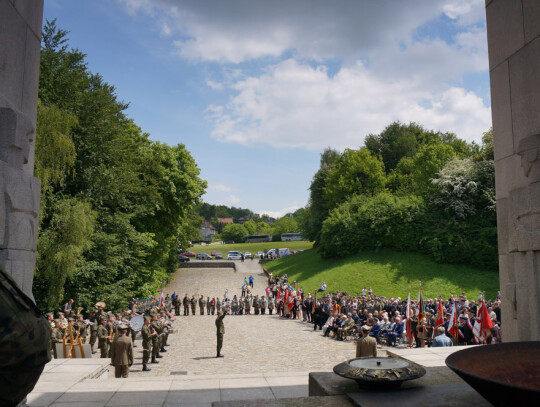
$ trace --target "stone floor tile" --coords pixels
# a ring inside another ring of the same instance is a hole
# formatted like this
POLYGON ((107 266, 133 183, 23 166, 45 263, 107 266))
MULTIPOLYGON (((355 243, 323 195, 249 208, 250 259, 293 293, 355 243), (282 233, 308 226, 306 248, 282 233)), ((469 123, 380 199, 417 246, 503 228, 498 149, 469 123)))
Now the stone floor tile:
POLYGON ((274 395, 269 387, 251 387, 249 388, 235 388, 221 389, 221 401, 241 400, 264 399, 275 399, 274 395))
POLYGON ((309 386, 306 384, 303 385, 285 386, 273 386, 270 388, 276 399, 283 398, 309 397, 309 386))
POLYGON ((68 407, 72 406, 81 407, 103 407, 105 406, 105 402, 99 402, 85 401, 83 402, 77 401, 75 405, 73 402, 56 402, 49 407, 68 407))
POLYGON ((27 405, 30 407, 47 407, 56 401, 60 397, 62 396, 63 392, 48 392, 44 393, 36 392, 31 392, 27 397, 27 405))
POLYGON ((110 400, 115 393, 114 391, 74 391, 65 393, 56 401, 62 403, 77 403, 77 407, 79 404, 79 402, 102 402, 103 405, 110 400))
POLYGON ((170 387, 170 391, 177 390, 193 390, 216 389, 220 389, 220 380, 214 379, 207 380, 193 380, 177 381, 173 381, 170 387))
POLYGON ((151 380, 132 382, 124 380, 120 379, 115 379, 119 381, 123 380, 119 392, 133 392, 138 393, 145 392, 168 391, 171 386, 171 380, 151 380))
POLYGON ((119 392, 115 393, 113 397, 107 402, 106 406, 133 406, 137 405, 144 406, 158 405, 161 406, 165 400, 167 396, 168 391, 162 391, 144 392, 129 391, 125 392, 119 392))
POLYGON ((220 379, 220 389, 227 389, 236 388, 234 389, 247 388, 268 387, 268 382, 263 378, 246 378, 248 379, 240 378, 235 379, 220 379))
POLYGON ((208 389, 186 390, 173 390, 169 392, 165 401, 167 403, 210 403, 214 401, 220 401, 221 394, 220 393, 220 389, 216 388, 217 389, 208 389))

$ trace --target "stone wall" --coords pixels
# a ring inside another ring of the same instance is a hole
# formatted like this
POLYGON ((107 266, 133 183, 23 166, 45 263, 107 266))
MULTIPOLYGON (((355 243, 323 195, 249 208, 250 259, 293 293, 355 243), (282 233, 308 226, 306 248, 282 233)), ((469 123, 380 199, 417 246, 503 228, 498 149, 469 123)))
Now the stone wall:
POLYGON ((32 298, 32 287, 35 264, 38 227, 40 191, 40 181, 33 176, 38 84, 40 60, 40 43, 43 7, 43 0, 0 0, 0 102, 0 267, 12 275, 24 292, 32 298))
POLYGON ((540 0, 486 0, 489 57, 496 180, 496 190, 502 308, 503 338, 505 342, 514 341, 540 340, 540 96, 540 0))

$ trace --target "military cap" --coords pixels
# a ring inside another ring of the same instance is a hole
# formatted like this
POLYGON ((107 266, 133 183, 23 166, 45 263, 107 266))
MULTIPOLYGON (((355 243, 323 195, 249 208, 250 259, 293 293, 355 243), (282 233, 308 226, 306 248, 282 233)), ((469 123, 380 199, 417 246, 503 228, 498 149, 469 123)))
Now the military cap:
POLYGON ((371 327, 367 325, 363 325, 361 328, 363 332, 364 331, 365 332, 370 331, 371 327))
POLYGON ((127 325, 122 324, 118 326, 118 330, 123 330, 121 331, 126 330, 128 329, 127 325))
POLYGON ((75 317, 80 318, 84 318, 82 314, 79 314, 75 317))
POLYGON ((107 320, 108 319, 107 316, 102 315, 102 316, 99 317, 100 322, 102 320, 107 320))
POLYGON ((66 315, 62 312, 58 312, 58 316, 62 315, 62 316, 66 315))
POLYGON ((150 315, 153 316, 157 316, 158 314, 158 312, 154 309, 153 308, 150 312, 150 315))
POLYGON ((52 316, 55 315, 51 312, 47 312, 49 313, 46 313, 47 318, 48 316, 52 316))
POLYGON ((120 317, 123 315, 120 313, 116 313, 115 315, 116 317, 120 317))
POLYGON ((144 319, 150 321, 151 321, 151 317, 149 316, 145 316, 144 319))
POLYGON ((74 318, 70 317, 68 319, 69 322, 73 322, 76 320, 74 318))
POLYGON ((59 319, 54 319, 54 323, 57 324, 55 323, 60 323, 63 322, 59 319))

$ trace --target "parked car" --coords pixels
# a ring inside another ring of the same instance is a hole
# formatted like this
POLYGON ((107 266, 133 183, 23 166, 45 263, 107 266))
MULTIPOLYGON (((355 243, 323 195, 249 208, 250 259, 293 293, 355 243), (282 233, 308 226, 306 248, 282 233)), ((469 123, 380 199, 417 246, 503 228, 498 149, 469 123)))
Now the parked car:
POLYGON ((256 255, 257 258, 261 258, 262 255, 264 258, 264 253, 262 251, 258 251, 256 254, 256 255))
POLYGON ((212 260, 212 256, 209 255, 209 254, 202 252, 203 253, 199 253, 196 257, 197 260, 212 260))
POLYGON ((227 260, 240 260, 242 255, 242 253, 238 251, 229 251, 227 255, 227 260))
POLYGON ((190 260, 190 258, 186 256, 182 255, 179 255, 178 258, 179 258, 179 262, 189 262, 190 260))
POLYGON ((210 254, 211 256, 215 256, 217 253, 214 249, 210 254))
POLYGON ((188 257, 196 257, 196 253, 188 251, 181 254, 182 255, 188 257))
POLYGON ((218 253, 215 254, 215 258, 216 260, 219 259, 223 259, 223 254, 218 252, 218 253))
POLYGON ((245 252, 244 254, 244 258, 253 258, 253 254, 252 256, 251 252, 245 252))

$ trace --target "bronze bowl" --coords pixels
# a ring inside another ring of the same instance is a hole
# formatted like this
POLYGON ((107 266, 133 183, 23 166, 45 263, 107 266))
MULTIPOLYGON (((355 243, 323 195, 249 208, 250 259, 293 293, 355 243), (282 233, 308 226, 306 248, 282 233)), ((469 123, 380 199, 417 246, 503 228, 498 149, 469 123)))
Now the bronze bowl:
POLYGON ((348 360, 337 365, 333 368, 334 372, 343 377, 355 380, 360 388, 368 390, 379 390, 399 387, 403 381, 415 379, 423 376, 426 372, 423 367, 413 362, 404 359, 392 358, 375 357, 373 358, 357 358, 348 360))
POLYGON ((540 342, 515 342, 493 345, 477 346, 455 352, 446 358, 446 365, 451 369, 486 399, 495 406, 524 405, 531 405, 531 403, 538 403, 540 399, 540 342))

